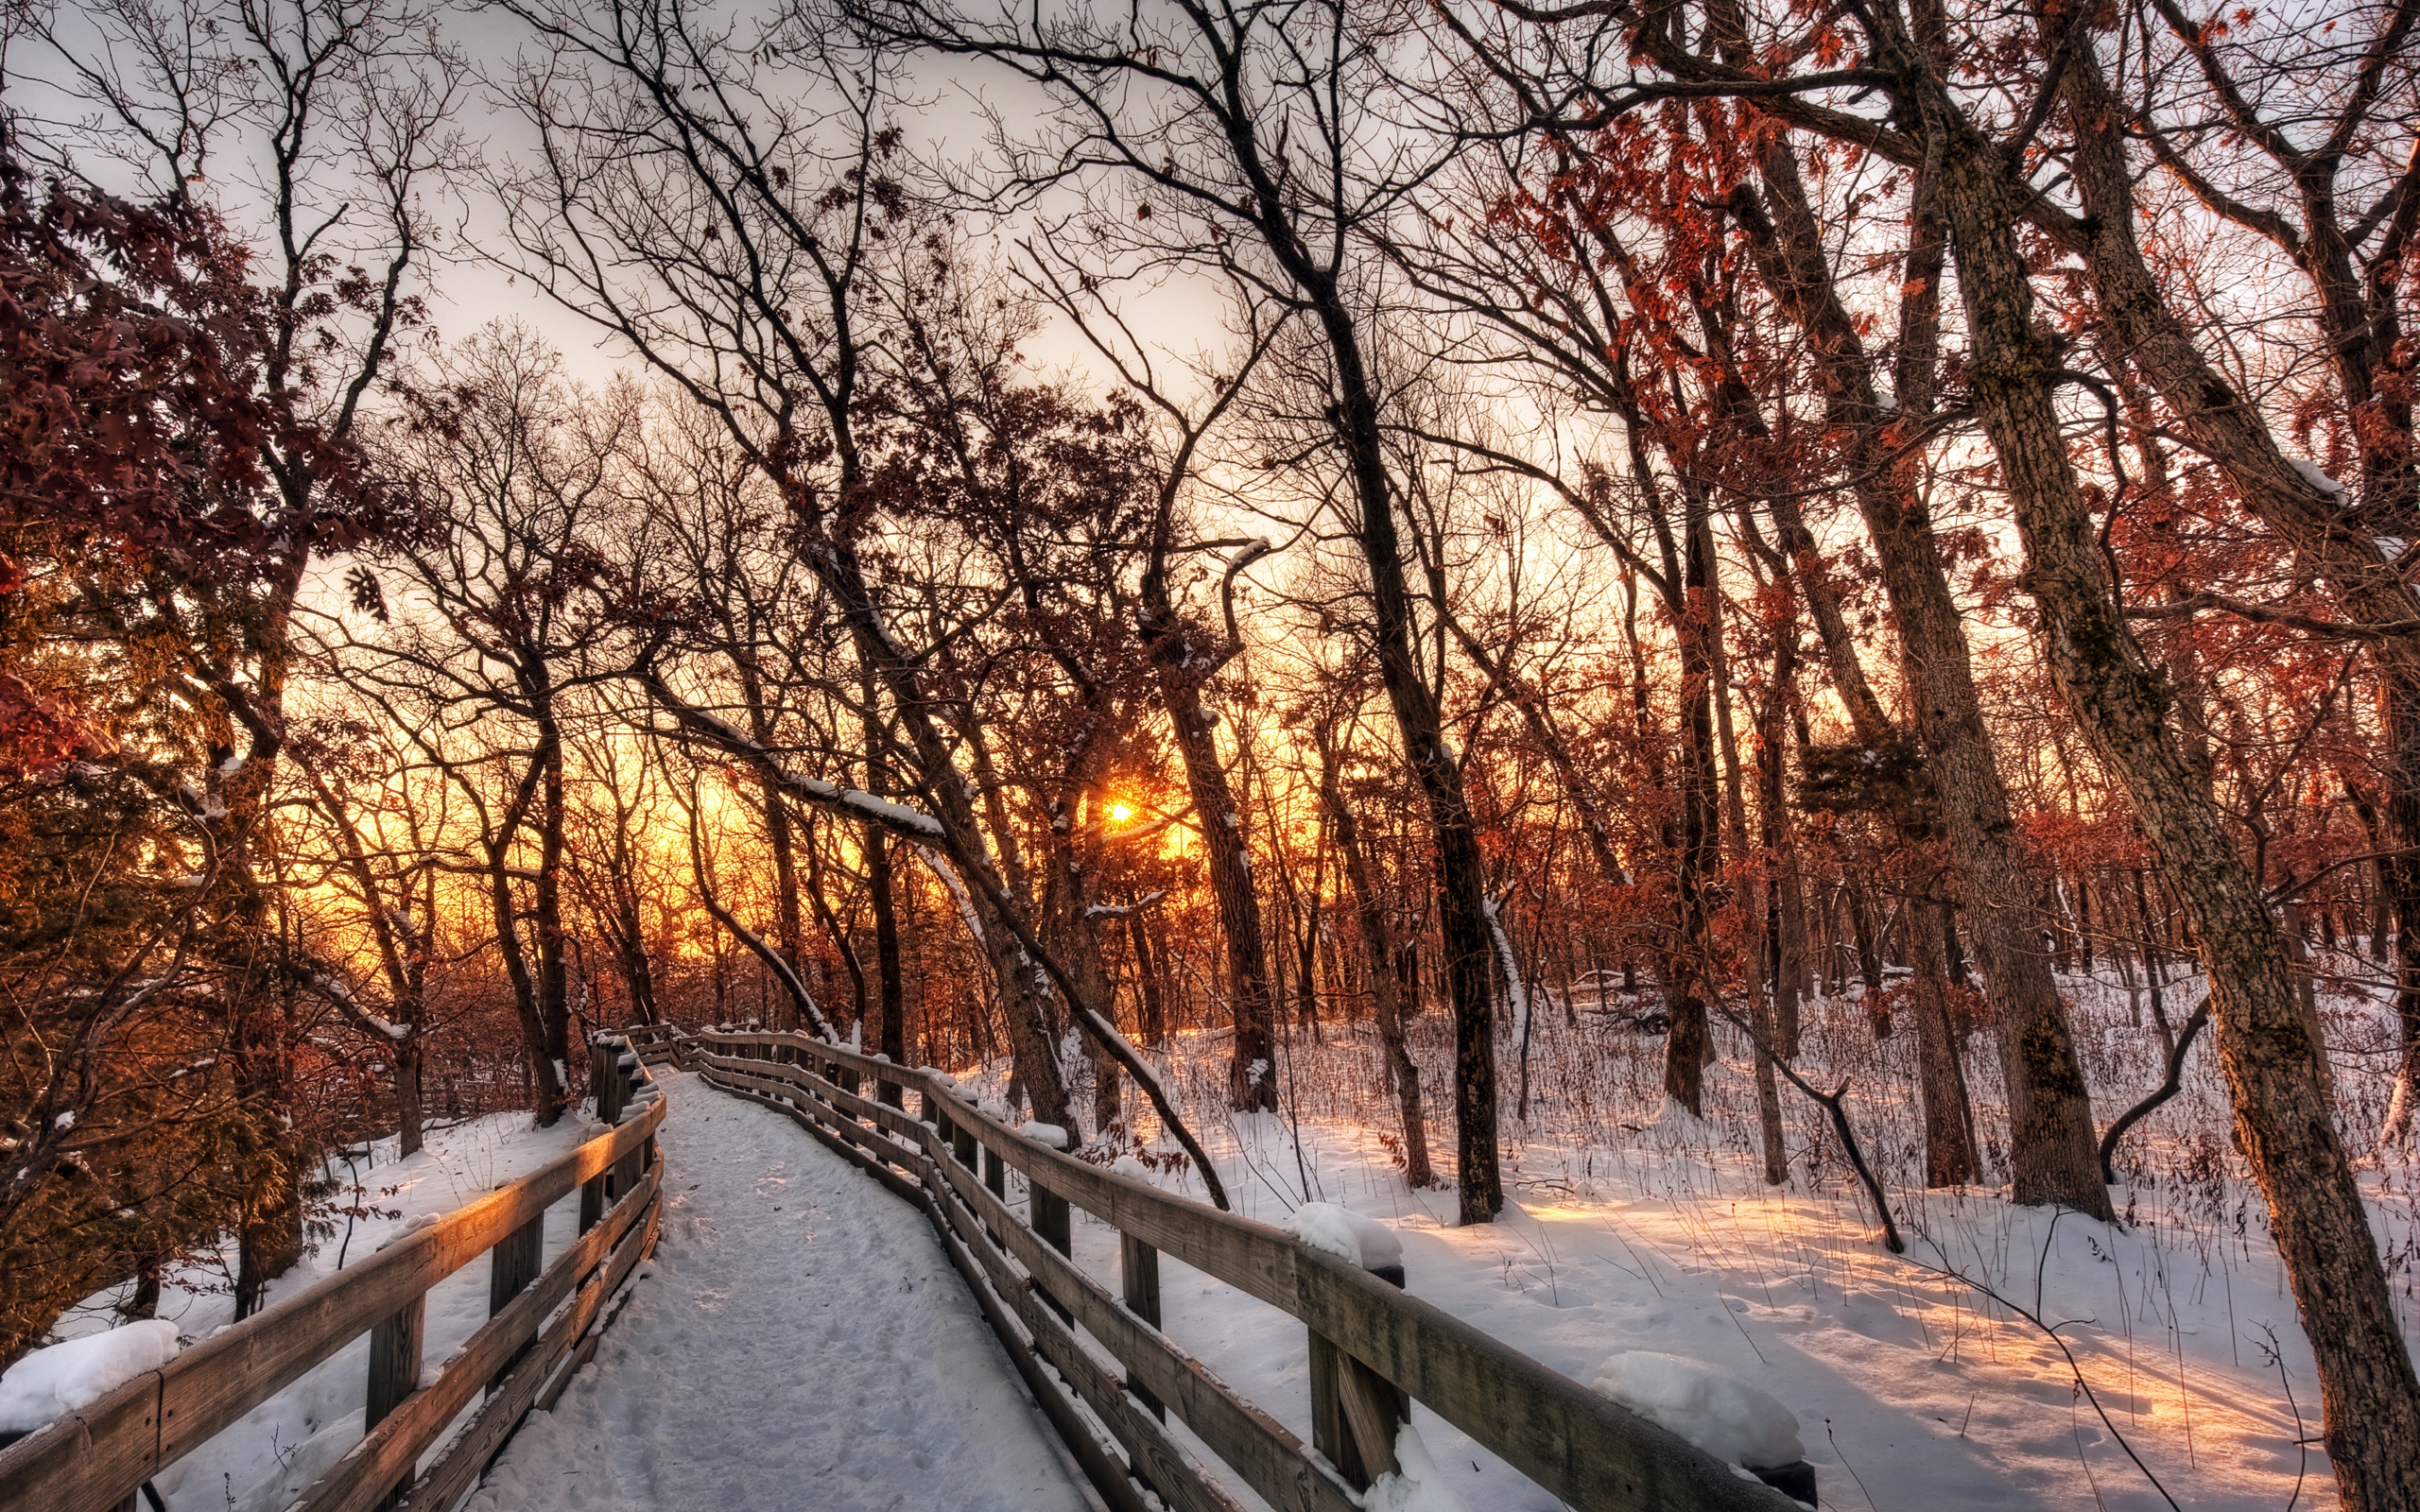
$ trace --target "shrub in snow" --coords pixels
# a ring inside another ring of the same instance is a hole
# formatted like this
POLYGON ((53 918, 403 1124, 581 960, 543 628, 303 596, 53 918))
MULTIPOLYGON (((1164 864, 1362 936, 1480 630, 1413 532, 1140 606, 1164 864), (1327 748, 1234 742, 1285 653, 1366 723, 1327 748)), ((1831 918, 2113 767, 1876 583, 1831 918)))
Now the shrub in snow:
POLYGON ((1408 1422, 1400 1424, 1394 1448, 1400 1472, 1378 1476, 1362 1495, 1362 1505, 1371 1512, 1470 1512, 1467 1503, 1448 1486, 1413 1426, 1408 1422))
POLYGON ((1361 1268, 1374 1271, 1402 1268, 1402 1246, 1396 1233, 1383 1223, 1331 1203, 1305 1202, 1290 1214, 1285 1226, 1293 1236, 1310 1247, 1337 1256, 1361 1268))
POLYGON ((1598 1391, 1720 1458, 1751 1469, 1779 1469, 1805 1458, 1795 1416, 1772 1396, 1720 1369, 1691 1359, 1647 1351, 1622 1351, 1606 1359, 1593 1384, 1598 1391))
POLYGON ((123 1383, 173 1359, 179 1350, 177 1327, 173 1322, 155 1319, 130 1323, 118 1328, 32 1351, 0 1375, 0 1433, 22 1434, 39 1430, 57 1418, 88 1406, 123 1383))

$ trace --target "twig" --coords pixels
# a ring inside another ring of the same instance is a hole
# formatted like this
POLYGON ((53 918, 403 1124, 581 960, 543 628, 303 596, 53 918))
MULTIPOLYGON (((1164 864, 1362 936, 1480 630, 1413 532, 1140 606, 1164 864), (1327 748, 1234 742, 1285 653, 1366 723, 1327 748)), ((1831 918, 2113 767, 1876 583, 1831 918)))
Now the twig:
POLYGON ((2171 1509, 2182 1512, 2181 1507, 2141 1458, 2103 1408, 2057 1327, 2046 1324, 2039 1314, 2011 1299, 1988 1284, 1948 1265, 1945 1255, 1939 1266, 1913 1260, 1909 1262, 1918 1269, 1969 1286, 2041 1331, 2058 1347, 2068 1366, 2074 1385, 2093 1406, 2105 1429, 2171 1509))
POLYGON ((1825 1094, 1800 1076, 1789 1062, 1766 1047, 1754 1028, 1731 1008, 1717 1005, 1719 1014, 1747 1034, 1784 1076, 1803 1093, 1825 1108, 1851 1163, 1876 1212, 1882 1229, 1884 1246, 1893 1254, 1906 1254, 1907 1247, 1891 1214, 1883 1188, 1866 1162, 1841 1103, 1849 1084, 1844 1080, 1833 1093, 1825 1094))
POLYGON ((2100 1160, 2103 1184, 2115 1184, 2114 1153, 2120 1140, 2133 1126, 2176 1094, 2180 1088, 2183 1066, 2199 1030, 2209 1022, 2209 999, 2205 996, 2193 1011, 2169 1055, 2164 1082, 2160 1087, 2121 1114, 2107 1129, 2100 1144, 2100 1160))

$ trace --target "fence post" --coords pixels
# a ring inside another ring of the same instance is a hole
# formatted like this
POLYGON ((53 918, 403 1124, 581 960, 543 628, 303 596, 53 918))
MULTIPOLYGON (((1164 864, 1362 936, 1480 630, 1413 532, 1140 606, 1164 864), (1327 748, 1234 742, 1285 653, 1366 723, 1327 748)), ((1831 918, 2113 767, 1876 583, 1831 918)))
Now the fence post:
MULTIPOLYGON (((1331 1461, 1355 1489, 1367 1489, 1378 1475, 1399 1472, 1393 1446, 1400 1425, 1409 1420, 1409 1395, 1315 1331, 1308 1332, 1313 1447, 1331 1461)), ((1405 1285, 1402 1266, 1373 1267, 1371 1272, 1399 1288, 1405 1285)))
POLYGON ((490 1316, 493 1317, 539 1276, 542 1270, 544 1214, 540 1213, 510 1233, 492 1249, 490 1316))
MULTIPOLYGON (((610 1125, 613 1119, 608 1115, 609 1086, 619 1080, 605 1045, 591 1042, 591 1084, 596 1099, 598 1118, 610 1125)), ((583 1235, 600 1221, 607 1207, 609 1173, 601 1173, 581 1185, 579 1229, 583 1235)))
POLYGON ((1005 1202, 1006 1196, 1005 1175, 1005 1162, 1000 1155, 987 1144, 983 1152, 983 1175, 986 1187, 994 1195, 1005 1202))
MULTIPOLYGON (((1031 1228, 1042 1239, 1064 1256, 1071 1256, 1071 1225, 1069 1206, 1065 1198, 1028 1177, 1031 1228)), ((1072 1314, 1046 1292, 1037 1289, 1037 1295, 1063 1323, 1072 1323, 1072 1314)))
MULTIPOLYGON (((425 1295, 418 1296, 372 1329, 364 1423, 366 1434, 418 1389, 422 1365, 425 1295)), ((379 1504, 383 1507, 394 1505, 409 1484, 407 1473, 405 1486, 396 1487, 379 1504)))
POLYGON ((972 1129, 961 1125, 952 1125, 953 1153, 959 1163, 970 1170, 975 1169, 977 1162, 977 1142, 972 1129))
MULTIPOLYGON (((1120 1231, 1120 1262, 1123 1299, 1129 1311, 1156 1330, 1162 1326, 1162 1316, 1158 1252, 1154 1246, 1120 1231)), ((1150 1391, 1135 1382, 1130 1372, 1126 1389, 1165 1423, 1166 1406, 1150 1391)))

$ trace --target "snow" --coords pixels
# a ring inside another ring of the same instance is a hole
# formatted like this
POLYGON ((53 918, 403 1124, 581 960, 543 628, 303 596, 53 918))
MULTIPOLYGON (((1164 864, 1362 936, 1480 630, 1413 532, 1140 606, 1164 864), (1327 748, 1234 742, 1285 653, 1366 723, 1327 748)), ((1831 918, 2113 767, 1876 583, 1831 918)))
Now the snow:
POLYGON ((964 884, 949 862, 930 847, 920 844, 915 848, 930 868, 944 884, 958 908, 962 921, 979 946, 985 939, 982 924, 964 884))
POLYGON ((1288 1219, 1287 1229, 1306 1246, 1342 1259, 1358 1267, 1371 1270, 1402 1265, 1404 1249, 1397 1234, 1385 1224, 1337 1204, 1311 1200, 1297 1207, 1288 1219))
MULTIPOLYGON (((1400 1127, 1374 1024, 1328 1020, 1316 1038, 1281 1019, 1283 1112, 1229 1110, 1230 1031, 1182 1031, 1148 1053, 1206 1148, 1239 1215, 1280 1226, 1307 1200, 1327 1202, 1386 1224, 1403 1246, 1408 1292, 1586 1387, 1616 1349, 1679 1355, 1752 1383, 1795 1414, 1826 1506, 1875 1508, 2161 1512, 2167 1505, 2128 1451, 2195 1512, 2272 1512, 2338 1506, 2318 1431, 2318 1379, 2258 1200, 2229 1141, 2230 1105, 2212 1042, 2196 1041, 2179 1096, 2135 1130, 2118 1156, 2119 1226, 2011 1202, 2003 1144, 1988 1146, 1985 1182, 1946 1192, 1924 1188, 1912 1034, 1874 1040, 1854 989, 1807 1002, 1802 1067, 1826 1089, 1848 1080, 1847 1106, 1909 1237, 1909 1255, 1888 1255, 1819 1108, 1783 1090, 1790 1180, 1773 1189, 1760 1179, 1752 1056, 1744 1037, 1718 1022, 1703 1116, 1661 1118, 1663 1040, 1591 1011, 1597 987, 1531 979, 1531 1080, 1556 1090, 1522 1120, 1503 1102, 1505 1211, 1496 1223, 1461 1228, 1451 1188, 1409 1188, 1391 1142, 1400 1127), (2081 1397, 2060 1346, 2000 1297, 2054 1325, 2111 1421, 2081 1397)), ((2394 1090, 2392 973, 2320 951, 2325 981, 2375 977, 2371 1001, 2322 988, 2320 1007, 2377 1243, 2397 1260, 2420 1244, 2420 1185, 2408 1154, 2370 1151, 2394 1090)), ((1164 1331, 1233 1387, 1306 1440, 1312 1421, 1300 1321, 1162 1254, 1164 1331)), ((2158 1038, 2105 962, 2100 975, 2061 974, 2096 1108, 2104 1121, 2157 1083, 2165 1064, 2158 1038)), ((1558 1503, 1479 1444, 1415 1402, 1412 1418, 1452 1490, 1486 1512, 1553 1512, 1558 1503)), ((1451 1179, 1453 1024, 1432 1008, 1406 1024, 1430 1099, 1429 1143, 1441 1175, 1451 1179)), ((1078 1211, 1071 1232, 1075 1261, 1115 1293, 1120 1265, 1115 1230, 1078 1211)), ((2004 1127, 1993 1043, 1979 1033, 1965 1047, 1978 1119, 2004 1127)), ((959 1070, 972 1096, 996 1095, 1011 1073, 1006 1058, 959 1070)), ((2167 980, 2171 1022, 2205 990, 2198 975, 2167 980)), ((1199 1199, 1199 1171, 1155 1169, 1161 1190, 1199 1199)), ((1149 1144, 1167 1140, 1148 1114, 1129 1107, 1130 1127, 1149 1144)), ((2406 1335, 2420 1342, 2420 1311, 2396 1292, 2406 1335)), ((1499 1029, 1499 1075, 1514 1066, 1517 1049, 1499 1029)))
MULTIPOLYGON (((336 1235, 268 1286, 271 1305, 368 1257, 397 1236, 555 1160, 600 1131, 595 1122, 568 1115, 550 1129, 533 1129, 527 1111, 493 1115, 428 1131, 423 1152, 399 1160, 392 1137, 372 1143, 362 1160, 331 1159, 326 1173, 344 1185, 338 1201, 370 1210, 350 1224, 339 1214, 336 1235)), ((359 1439, 368 1355, 366 1333, 153 1478, 171 1512, 281 1512, 359 1439)), ((177 1336, 203 1339, 232 1322, 233 1240, 222 1253, 207 1252, 171 1267, 164 1277, 157 1318, 177 1336)), ((477 1258, 427 1293, 424 1360, 430 1368, 449 1356, 488 1317, 489 1266, 477 1258)), ((55 1338, 78 1341, 124 1331, 115 1309, 128 1294, 123 1286, 93 1296, 64 1315, 53 1330, 55 1338)), ((547 1211, 544 1256, 549 1261, 577 1235, 579 1200, 575 1192, 547 1211)))
POLYGON ((361 1025, 392 1040, 401 1040, 409 1037, 411 1030, 385 1019, 362 1005, 348 985, 331 973, 320 972, 313 976, 314 985, 341 1006, 361 1025))
POLYGON ((1800 1462, 1805 1456, 1796 1416, 1772 1395, 1722 1370, 1694 1359, 1646 1350, 1623 1350, 1607 1358, 1592 1384, 1599 1392, 1730 1463, 1751 1469, 1772 1469, 1800 1462))
POLYGON ((2304 482, 2323 494, 2332 498, 2342 498, 2346 491, 2343 486, 2331 477, 2316 465, 2304 459, 2289 458, 2290 464, 2304 482))
POLYGON ((815 1507, 820 1512, 930 1507, 983 1512, 1076 1512, 1084 1506, 1046 1424, 1025 1396, 973 1297, 922 1215, 781 1116, 676 1074, 666 1077, 673 1110, 658 1134, 670 1185, 659 1251, 638 1273, 629 1304, 551 1414, 534 1414, 466 1505, 467 1512, 672 1512, 815 1507))
POLYGON ((1468 1503, 1451 1488, 1412 1423, 1407 1422, 1399 1426, 1394 1450, 1400 1471, 1378 1476, 1362 1497, 1362 1504, 1372 1512, 1469 1512, 1468 1503))
POLYGON ((85 1408, 128 1381, 167 1364, 179 1352, 179 1332, 176 1323, 151 1318, 31 1351, 0 1375, 0 1433, 31 1433, 62 1415, 85 1408))
POLYGON ((1036 1121, 1027 1123, 1017 1131, 1025 1138, 1050 1148, 1063 1150, 1070 1146, 1071 1141, 1067 1130, 1060 1125, 1036 1121))
POLYGON ((1512 1042, 1516 1047, 1527 1040, 1530 1007, 1529 991, 1523 981, 1515 951, 1502 920, 1503 899, 1482 896, 1482 906, 1503 973, 1512 1012, 1512 1042))
POLYGON ((1120 919, 1127 918, 1159 902, 1165 895, 1165 889, 1155 889, 1137 898, 1132 902, 1125 904, 1095 903, 1088 906, 1085 912, 1088 919, 1120 919))

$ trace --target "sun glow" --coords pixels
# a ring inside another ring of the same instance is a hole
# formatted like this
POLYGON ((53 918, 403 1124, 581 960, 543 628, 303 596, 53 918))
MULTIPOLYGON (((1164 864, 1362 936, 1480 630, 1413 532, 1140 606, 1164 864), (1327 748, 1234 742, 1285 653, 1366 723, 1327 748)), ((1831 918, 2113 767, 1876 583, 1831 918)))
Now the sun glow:
POLYGON ((1112 823, 1123 823, 1132 818, 1135 812, 1132 806, 1123 802, 1113 802, 1107 809, 1108 817, 1112 823))

